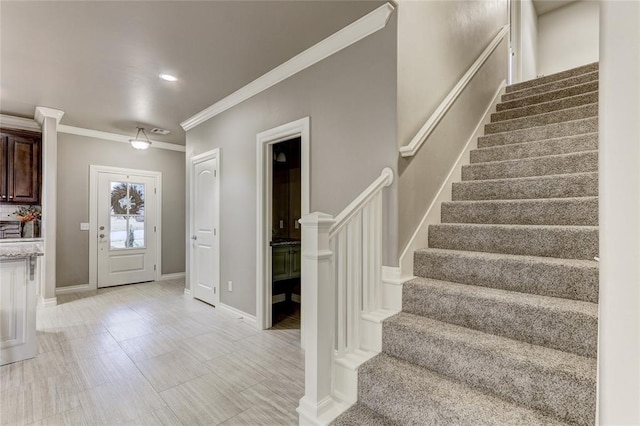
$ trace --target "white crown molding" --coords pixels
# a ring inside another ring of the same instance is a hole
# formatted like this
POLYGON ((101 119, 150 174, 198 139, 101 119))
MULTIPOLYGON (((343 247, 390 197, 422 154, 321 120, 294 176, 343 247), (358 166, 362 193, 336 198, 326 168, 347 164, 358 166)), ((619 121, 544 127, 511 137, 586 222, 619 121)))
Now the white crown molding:
POLYGON ((45 119, 50 117, 56 119, 56 123, 59 124, 64 114, 64 111, 56 109, 46 107, 42 107, 38 106, 35 110, 34 119, 41 127, 45 119))
POLYGON ((33 131, 41 131, 41 127, 35 120, 26 118, 12 116, 8 115, 0 114, 0 127, 7 128, 24 130, 33 131))
POLYGON ((385 27, 391 14, 394 10, 394 6, 390 2, 385 4, 292 58, 236 91, 186 120, 181 123, 182 128, 187 131, 213 117, 254 96, 326 58, 338 52, 385 27))
MULTIPOLYGON (((65 125, 58 125, 58 132, 63 133, 100 139, 119 142, 128 144, 132 136, 123 135, 107 132, 71 126, 65 125)), ((185 152, 186 150, 185 146, 175 144, 156 141, 151 140, 151 148, 165 149, 174 151, 185 152)))

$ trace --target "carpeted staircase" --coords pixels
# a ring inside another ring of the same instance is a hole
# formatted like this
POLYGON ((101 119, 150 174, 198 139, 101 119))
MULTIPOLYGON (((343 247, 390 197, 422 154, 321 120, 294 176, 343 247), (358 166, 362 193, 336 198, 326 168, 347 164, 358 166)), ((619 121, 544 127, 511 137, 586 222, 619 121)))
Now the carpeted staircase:
POLYGON ((429 227, 429 247, 415 252, 414 279, 403 286, 403 311, 383 323, 383 352, 361 366, 358 372, 358 403, 335 420, 334 425, 518 425, 595 424, 598 278, 598 200, 598 63, 509 86, 471 157, 471 164, 463 167, 462 182, 453 184, 452 202, 443 203, 441 223, 429 227))

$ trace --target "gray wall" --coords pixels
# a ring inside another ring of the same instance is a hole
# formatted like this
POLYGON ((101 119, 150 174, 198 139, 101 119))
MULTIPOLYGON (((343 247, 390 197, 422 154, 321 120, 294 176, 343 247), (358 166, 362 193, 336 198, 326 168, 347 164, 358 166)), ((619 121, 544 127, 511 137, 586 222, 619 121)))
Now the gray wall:
MULTIPOLYGON (((398 8, 398 129, 398 145, 406 145, 413 137, 449 92, 507 21, 507 0, 488 1, 431 1, 427 2, 401 1, 398 8)), ((402 250, 410 238, 484 112, 500 83, 507 76, 507 42, 503 41, 454 104, 415 156, 407 160, 398 156, 397 165, 400 172, 398 187, 398 247, 402 250)))
MULTIPOLYGON (((336 215, 376 178, 385 166, 394 167, 396 155, 396 18, 394 14, 385 28, 378 32, 187 132, 187 158, 215 148, 221 148, 221 301, 250 314, 256 312, 256 134, 309 115, 311 122, 311 211, 320 211, 336 215), (232 279, 234 292, 228 292, 226 284, 232 279)), ((395 186, 388 192, 387 231, 385 238, 384 264, 397 263, 396 228, 396 194, 395 186)))
POLYGON ((163 193, 162 198, 162 274, 185 272, 185 198, 184 194, 185 182, 185 155, 181 152, 153 148, 143 151, 133 149, 128 144, 60 133, 58 137, 57 222, 57 240, 56 244, 57 258, 57 287, 85 284, 89 283, 89 231, 80 231, 80 222, 89 222, 89 165, 96 165, 129 168, 162 172, 163 193))
POLYGON ((583 0, 574 2, 560 8, 544 14, 538 17, 537 74, 541 76, 550 74, 594 62, 599 61, 599 2, 583 0))

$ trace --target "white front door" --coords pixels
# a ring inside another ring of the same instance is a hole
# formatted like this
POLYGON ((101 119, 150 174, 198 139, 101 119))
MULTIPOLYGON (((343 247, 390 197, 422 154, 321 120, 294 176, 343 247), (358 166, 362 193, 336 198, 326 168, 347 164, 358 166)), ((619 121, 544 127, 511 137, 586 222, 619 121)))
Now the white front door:
POLYGON ((155 177, 136 175, 132 174, 98 172, 97 232, 98 250, 98 287, 104 287, 156 280, 157 224, 157 185, 155 177))
POLYGON ((194 297, 212 305, 219 303, 219 234, 218 230, 219 216, 219 181, 218 170, 219 150, 192 158, 192 198, 191 202, 192 218, 192 249, 191 254, 192 264, 190 284, 194 297))

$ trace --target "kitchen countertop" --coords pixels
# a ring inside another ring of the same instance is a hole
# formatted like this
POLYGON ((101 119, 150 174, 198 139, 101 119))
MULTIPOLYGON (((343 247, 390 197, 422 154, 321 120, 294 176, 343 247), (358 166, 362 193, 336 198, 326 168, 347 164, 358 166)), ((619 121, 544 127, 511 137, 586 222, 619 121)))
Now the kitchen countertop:
POLYGON ((44 256, 42 239, 14 239, 10 240, 0 240, 0 259, 5 259, 26 258, 40 256, 44 256))

